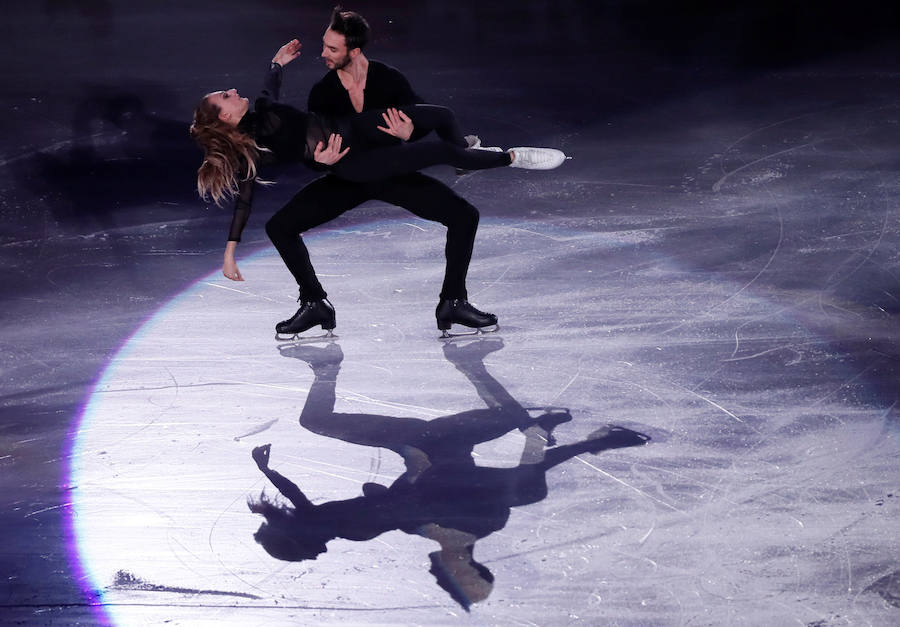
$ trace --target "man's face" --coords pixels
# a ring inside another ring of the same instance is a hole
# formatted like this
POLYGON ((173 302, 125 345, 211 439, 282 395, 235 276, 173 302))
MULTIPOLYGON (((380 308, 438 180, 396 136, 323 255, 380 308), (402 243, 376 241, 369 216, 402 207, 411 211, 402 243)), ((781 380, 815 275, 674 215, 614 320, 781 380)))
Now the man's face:
POLYGON ((327 67, 333 70, 335 69, 340 70, 347 66, 352 60, 352 56, 347 49, 345 36, 330 29, 327 29, 323 37, 323 48, 321 56, 324 60, 327 67))

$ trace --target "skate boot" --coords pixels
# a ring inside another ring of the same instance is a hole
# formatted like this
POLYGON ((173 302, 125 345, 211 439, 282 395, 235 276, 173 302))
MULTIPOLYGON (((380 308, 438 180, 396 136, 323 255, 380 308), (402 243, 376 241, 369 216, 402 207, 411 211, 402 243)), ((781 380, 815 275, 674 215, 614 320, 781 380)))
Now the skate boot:
POLYGON ((438 329, 442 331, 442 338, 449 338, 458 336, 448 332, 453 324, 458 324, 475 330, 461 335, 473 335, 485 332, 498 331, 498 320, 496 315, 480 311, 464 299, 441 299, 435 311, 438 329))
POLYGON ((588 437, 584 444, 588 447, 588 452, 594 454, 598 454, 603 451, 611 449, 645 445, 650 440, 649 436, 643 434, 624 427, 610 425, 601 428, 591 433, 588 437))
POLYGON ((316 301, 302 301, 300 307, 290 319, 282 321, 276 324, 276 339, 281 340, 297 339, 299 334, 319 324, 327 333, 324 337, 334 337, 332 332, 336 325, 336 317, 334 308, 328 300, 323 299, 316 301))
POLYGON ((559 167, 567 158, 563 152, 555 149, 547 148, 521 147, 508 149, 508 152, 514 153, 514 159, 509 167, 537 170, 547 170, 559 167))
POLYGON ((572 417, 570 413, 567 409, 556 410, 551 408, 535 420, 535 424, 544 431, 547 446, 555 446, 557 443, 555 436, 553 434, 554 429, 561 424, 571 421, 572 417))

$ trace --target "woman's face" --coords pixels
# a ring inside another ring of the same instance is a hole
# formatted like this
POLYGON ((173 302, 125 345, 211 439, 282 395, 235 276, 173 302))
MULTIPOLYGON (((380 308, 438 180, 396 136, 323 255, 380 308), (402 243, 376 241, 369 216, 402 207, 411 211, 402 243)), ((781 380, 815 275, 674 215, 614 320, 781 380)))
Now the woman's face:
POLYGON ((248 99, 239 95, 236 89, 233 88, 229 90, 213 92, 207 96, 208 100, 220 109, 219 118, 228 123, 236 125, 249 109, 249 103, 248 99))

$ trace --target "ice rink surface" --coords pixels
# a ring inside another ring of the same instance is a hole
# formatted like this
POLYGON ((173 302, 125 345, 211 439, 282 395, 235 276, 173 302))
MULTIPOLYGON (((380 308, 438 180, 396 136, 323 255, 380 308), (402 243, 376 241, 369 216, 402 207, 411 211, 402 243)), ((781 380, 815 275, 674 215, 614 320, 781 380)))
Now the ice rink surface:
POLYGON ((895 625, 900 619, 898 440, 900 269, 900 74, 890 33, 897 11, 864 3, 852 15, 764 3, 729 9, 703 4, 670 16, 659 3, 425 3, 414 13, 394 2, 360 6, 376 31, 369 55, 401 68, 427 101, 447 105, 488 144, 553 146, 573 157, 554 172, 494 170, 457 176, 446 166, 428 170, 480 209, 481 221, 468 283, 470 300, 500 317, 499 333, 440 342, 433 315, 443 271, 444 228, 382 203, 366 204, 304 237, 337 315, 336 339, 316 342, 276 342, 272 327, 296 308, 293 281, 264 234, 263 224, 314 173, 294 168, 260 193, 237 259, 246 282, 229 282, 219 270, 231 212, 198 201, 190 186, 200 157, 185 133, 192 106, 205 91, 233 86, 251 93, 277 46, 297 35, 305 53, 285 74, 286 99, 301 104, 324 69, 317 57, 329 3, 123 3, 99 1, 18 6, 3 23, 6 127, 0 143, 0 258, 5 268, 0 396, 0 484, 3 488, 0 611, 11 624, 808 625, 895 625), (288 519, 293 559, 273 558, 259 541, 262 518, 247 506, 280 494, 250 456, 269 449, 269 466, 311 503, 288 519))

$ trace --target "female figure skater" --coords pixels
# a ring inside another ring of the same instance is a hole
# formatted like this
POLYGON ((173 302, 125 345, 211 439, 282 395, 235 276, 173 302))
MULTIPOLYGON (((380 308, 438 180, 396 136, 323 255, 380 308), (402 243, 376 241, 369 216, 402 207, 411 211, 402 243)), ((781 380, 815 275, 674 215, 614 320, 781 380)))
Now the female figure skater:
POLYGON ((562 164, 566 156, 556 149, 520 147, 505 152, 495 147, 481 147, 478 137, 462 135, 453 111, 443 106, 419 104, 397 109, 372 110, 346 117, 333 117, 302 111, 278 101, 283 67, 300 55, 300 41, 292 40, 281 48, 274 58, 252 112, 247 98, 241 97, 235 89, 213 92, 203 98, 195 111, 190 133, 204 151, 204 160, 198 172, 198 191, 203 199, 210 197, 218 204, 228 196, 243 194, 245 182, 255 179, 260 165, 272 162, 304 162, 317 169, 329 169, 341 178, 356 182, 370 182, 440 164, 451 165, 464 170, 476 170, 507 166, 529 169, 552 169, 562 164), (402 123, 412 123, 417 140, 434 130, 442 141, 420 144, 400 142, 395 129, 402 123))

